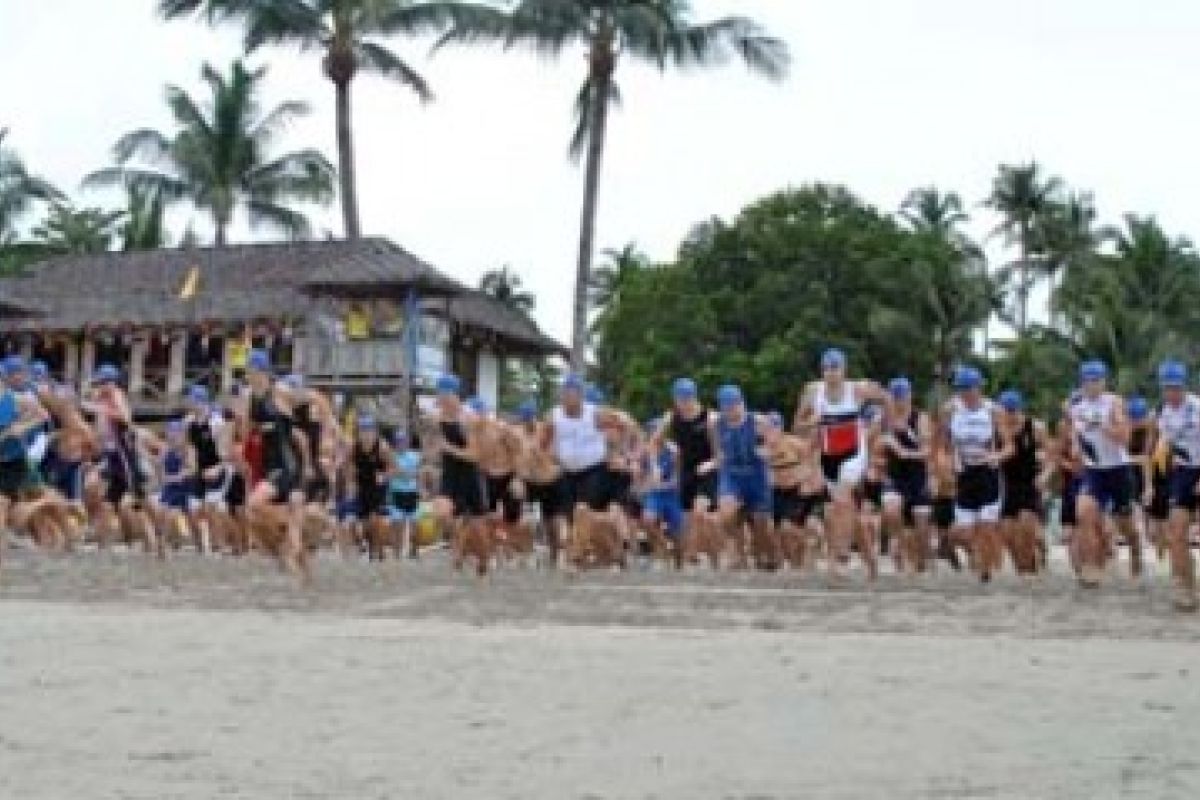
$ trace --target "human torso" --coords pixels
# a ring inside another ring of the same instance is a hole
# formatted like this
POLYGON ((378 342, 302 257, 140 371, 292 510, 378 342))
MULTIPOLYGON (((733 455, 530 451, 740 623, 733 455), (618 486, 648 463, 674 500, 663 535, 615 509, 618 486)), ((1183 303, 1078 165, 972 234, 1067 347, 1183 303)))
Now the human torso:
POLYGON ((604 463, 608 455, 607 439, 597 425, 595 407, 590 404, 583 404, 578 416, 570 416, 560 407, 555 409, 553 416, 555 449, 558 460, 565 469, 572 472, 578 472, 604 463))
POLYGON ((1158 427, 1160 435, 1170 448, 1170 458, 1174 465, 1188 467, 1200 466, 1200 397, 1187 393, 1180 404, 1173 406, 1165 403, 1160 407, 1158 415, 1158 427))
POLYGON ((1123 466, 1129 462, 1128 453, 1123 445, 1113 440, 1106 429, 1115 415, 1117 406, 1121 399, 1111 394, 1106 393, 1093 397, 1081 394, 1072 399, 1069 408, 1070 417, 1076 443, 1085 467, 1092 469, 1105 469, 1123 466))
POLYGON ((864 445, 865 434, 862 422, 862 407, 855 384, 846 382, 837 387, 831 387, 824 381, 817 384, 813 402, 818 428, 821 453, 826 456, 846 456, 856 454, 864 445))

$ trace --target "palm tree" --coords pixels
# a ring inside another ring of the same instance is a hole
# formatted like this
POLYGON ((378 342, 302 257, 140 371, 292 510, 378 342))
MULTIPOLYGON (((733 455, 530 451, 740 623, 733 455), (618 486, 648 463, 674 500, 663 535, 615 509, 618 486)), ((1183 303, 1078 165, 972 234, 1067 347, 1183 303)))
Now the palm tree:
POLYGON ((161 193, 143 188, 131 186, 127 188, 127 203, 120 232, 120 249, 126 252, 133 251, 159 249, 168 245, 169 238, 165 223, 165 199, 161 193))
POLYGON ((1062 180, 1056 177, 1042 177, 1040 166, 1035 161, 1019 166, 1001 165, 986 204, 1002 216, 1002 220, 993 233, 1003 233, 1007 244, 1017 246, 1020 258, 1006 270, 1017 274, 1017 289, 1018 301, 1016 323, 1018 333, 1024 334, 1028 327, 1028 302, 1038 271, 1035 235, 1037 225, 1062 190, 1062 180))
POLYGON ((116 237, 117 226, 124 215, 124 211, 107 211, 97 208, 77 208, 68 204, 56 202, 50 208, 47 216, 32 232, 33 240, 44 247, 48 254, 85 254, 102 253, 110 250, 116 237))
POLYGON ((590 306, 592 310, 601 312, 616 300, 623 286, 627 284, 632 274, 649 266, 649 258, 637 248, 636 243, 631 242, 619 249, 610 248, 603 251, 604 256, 609 262, 594 269, 591 274, 588 288, 590 306))
POLYGON ((965 211, 961 197, 955 192, 942 192, 933 186, 914 189, 906 197, 901 206, 900 217, 915 231, 929 231, 949 236, 958 234, 959 227, 969 221, 969 217, 965 211))
POLYGON ((210 23, 241 21, 245 27, 244 45, 248 53, 264 45, 293 45, 304 51, 321 51, 324 74, 334 84, 336 104, 336 129, 341 198, 346 238, 357 239, 361 234, 356 183, 351 112, 351 83, 360 72, 391 79, 412 90, 423 103, 434 98, 426 79, 377 39, 398 34, 413 35, 443 30, 452 22, 456 8, 453 2, 418 2, 414 0, 159 0, 159 14, 170 20, 201 12, 210 23))
POLYGON ((619 58, 634 59, 663 69, 722 65, 735 55, 755 72, 776 80, 784 78, 790 61, 787 47, 781 40, 768 36, 758 24, 746 17, 733 16, 706 23, 694 23, 688 0, 519 0, 511 11, 475 6, 464 8, 457 23, 438 43, 497 43, 506 49, 521 45, 548 55, 560 55, 568 46, 579 45, 586 50, 587 71, 575 103, 576 125, 569 149, 573 157, 585 157, 585 174, 573 312, 572 365, 578 371, 584 369, 588 332, 588 297, 593 256, 599 184, 609 110, 621 97, 614 77, 619 58))
MULTIPOLYGON (((1036 248, 1044 254, 1044 262, 1041 266, 1041 271, 1051 284, 1052 313, 1055 306, 1053 301, 1067 272, 1085 267, 1096 255, 1097 249, 1105 237, 1105 233, 1095 227, 1097 212, 1092 194, 1086 193, 1072 193, 1063 200, 1051 203, 1038 223, 1035 234, 1038 243, 1036 248)), ((1052 317, 1052 327, 1057 323, 1056 312, 1052 317)))
POLYGON ((188 201, 211 216, 217 245, 224 246, 235 209, 243 208, 253 226, 269 226, 293 238, 306 238, 312 230, 305 216, 288 205, 293 202, 329 203, 333 194, 334 170, 326 158, 316 150, 306 149, 269 159, 267 154, 275 138, 290 121, 309 112, 306 104, 287 101, 263 115, 257 98, 266 70, 248 71, 240 60, 234 62, 227 78, 205 63, 201 73, 212 94, 210 103, 202 104, 178 87, 168 85, 165 98, 179 129, 171 136, 148 128, 129 132, 116 143, 114 151, 119 166, 95 171, 84 180, 85 186, 130 186, 136 191, 154 192, 166 204, 188 201))
POLYGON ((494 299, 526 316, 532 314, 536 303, 536 297, 531 293, 522 289, 523 281, 512 269, 510 265, 504 265, 501 269, 489 271, 482 276, 479 286, 480 290, 494 299))
POLYGON ((62 198, 61 193, 49 182, 29 172, 20 157, 4 144, 9 129, 0 127, 0 244, 9 242, 17 235, 16 226, 37 202, 53 202, 62 198))

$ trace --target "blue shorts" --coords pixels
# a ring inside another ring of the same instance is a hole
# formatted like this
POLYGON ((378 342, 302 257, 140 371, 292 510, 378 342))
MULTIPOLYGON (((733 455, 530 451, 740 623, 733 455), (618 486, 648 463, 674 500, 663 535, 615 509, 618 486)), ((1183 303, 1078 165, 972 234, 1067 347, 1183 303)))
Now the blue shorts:
POLYGON ((1197 509, 1196 487, 1200 477, 1200 467, 1188 466, 1176 466, 1169 472, 1168 495, 1171 508, 1179 508, 1191 512, 1197 509))
POLYGON ((358 503, 355 499, 340 500, 336 505, 336 515, 339 522, 347 522, 356 521, 360 515, 358 503))
POLYGON ((191 486, 187 482, 164 485, 159 496, 159 503, 168 509, 188 512, 193 494, 191 486))
POLYGON ((1132 513, 1132 483, 1127 465, 1119 465, 1111 468, 1089 468, 1085 470, 1079 493, 1090 497, 1096 501, 1104 512, 1124 516, 1132 513))
POLYGON ((765 469, 751 472, 731 472, 723 470, 720 472, 718 494, 720 499, 730 498, 738 501, 743 511, 750 513, 773 514, 773 499, 768 475, 765 469))
POLYGON ((678 492, 671 490, 648 492, 643 498, 642 504, 644 513, 660 521, 665 525, 667 533, 672 537, 677 537, 682 529, 683 519, 683 510, 681 498, 678 492))

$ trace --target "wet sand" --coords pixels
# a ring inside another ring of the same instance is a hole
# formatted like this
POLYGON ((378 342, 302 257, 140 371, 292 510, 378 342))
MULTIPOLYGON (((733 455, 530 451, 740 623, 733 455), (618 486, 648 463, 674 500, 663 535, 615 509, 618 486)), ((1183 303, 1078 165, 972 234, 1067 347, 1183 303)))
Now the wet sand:
POLYGON ((834 590, 815 576, 637 572, 577 576, 511 567, 485 583, 450 574, 443 557, 381 567, 322 559, 317 587, 303 592, 265 562, 180 557, 162 566, 135 554, 84 554, 58 559, 9 550, 0 573, 0 798, 651 798, 1193 798, 1200 795, 1200 619, 1171 613, 1165 583, 1117 583, 1090 595, 1059 576, 1029 586, 1011 577, 985 588, 957 574, 912 583, 889 575, 870 591, 856 579, 834 590))

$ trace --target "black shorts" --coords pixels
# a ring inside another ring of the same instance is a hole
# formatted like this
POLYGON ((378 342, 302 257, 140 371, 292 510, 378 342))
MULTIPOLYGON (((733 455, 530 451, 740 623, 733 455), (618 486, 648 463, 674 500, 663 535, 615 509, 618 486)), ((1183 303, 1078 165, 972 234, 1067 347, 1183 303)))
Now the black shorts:
POLYGON ((360 519, 382 516, 386 516, 387 494, 384 488, 377 485, 364 489, 360 488, 355 501, 360 519))
POLYGON ((707 499, 711 510, 717 507, 718 483, 715 471, 706 475, 696 475, 694 469, 689 469, 682 471, 680 485, 681 501, 684 513, 690 513, 695 505, 695 501, 699 498, 707 499))
POLYGON ((538 506, 543 519, 548 519, 564 515, 566 508, 563 502, 561 480, 557 480, 546 484, 526 482, 527 501, 538 506))
POLYGON ((485 482, 480 472, 474 467, 457 467, 443 470, 439 495, 452 503, 454 516, 467 516, 474 517, 485 516, 489 511, 485 482))
POLYGON ((599 464, 577 472, 565 472, 561 479, 563 499, 566 508, 572 512, 579 503, 585 505, 594 511, 604 511, 609 507, 612 490, 612 482, 606 465, 599 464))
POLYGON ((882 481, 872 480, 866 480, 861 485, 859 495, 860 501, 868 506, 877 510, 881 509, 882 505, 882 498, 884 490, 884 485, 882 481))
POLYGON ((1155 521, 1164 521, 1168 518, 1170 509, 1170 488, 1168 476, 1156 471, 1153 475, 1151 493, 1151 501, 1145 510, 1148 516, 1155 521))
POLYGON ((523 501, 515 496, 512 491, 513 476, 511 474, 502 476, 486 476, 487 490, 490 512, 501 511, 503 520, 509 524, 515 524, 521 520, 523 511, 523 501))
POLYGON ((330 503, 332 496, 332 484, 327 475, 322 471, 318 471, 315 475, 307 480, 304 485, 305 499, 307 503, 323 505, 330 503))
POLYGON ((272 503, 283 504, 290 502, 292 493, 302 489, 301 482, 298 476, 292 471, 285 469, 270 470, 265 476, 263 480, 273 488, 273 494, 272 503))
POLYGON ((202 473, 195 474, 191 482, 193 497, 197 502, 219 502, 228 503, 229 491, 236 473, 229 466, 220 466, 219 474, 213 478, 205 478, 202 473))
POLYGON ((0 495, 7 498, 14 503, 18 501, 23 490, 27 487, 29 470, 27 462, 23 459, 0 462, 0 495))
POLYGON ((941 530, 948 530, 953 527, 955 514, 955 502, 954 498, 948 497, 938 497, 933 500, 932 505, 932 518, 935 527, 941 530))
POLYGON ((420 503, 420 494, 417 492, 390 492, 389 505, 396 511, 407 516, 415 514, 419 507, 420 503))
POLYGON ((798 487, 787 489, 776 487, 773 491, 773 510, 775 525, 780 526, 786 521, 800 527, 805 527, 809 519, 821 509, 827 498, 827 494, 823 492, 818 494, 801 494, 798 487))
POLYGON ((1003 498, 1000 518, 1008 520, 1016 519, 1022 512, 1028 512, 1040 517, 1042 512, 1041 496, 1035 485, 1028 483, 1005 483, 1003 490, 1003 498))
POLYGON ((1077 476, 1069 476, 1065 479, 1061 501, 1060 524, 1066 527, 1074 527, 1077 523, 1077 501, 1082 480, 1077 476))
POLYGON ((106 453, 104 471, 106 483, 105 502, 115 506, 121 504, 126 497, 130 497, 137 502, 143 502, 147 498, 144 478, 136 464, 129 463, 123 454, 113 451, 106 453))
POLYGON ((235 472, 230 480, 226 496, 226 503, 229 509, 232 510, 243 508, 246 504, 247 498, 247 484, 244 475, 240 472, 235 472))
POLYGON ((632 492, 632 475, 627 472, 606 468, 607 477, 605 481, 606 485, 607 505, 619 505, 635 516, 640 517, 641 511, 641 505, 632 492))
POLYGON ((929 510, 932 506, 928 489, 928 475, 922 470, 910 473, 903 473, 889 477, 885 484, 884 491, 885 495, 889 493, 897 495, 901 498, 901 510, 903 522, 908 527, 915 525, 915 513, 917 509, 924 509, 929 510))

